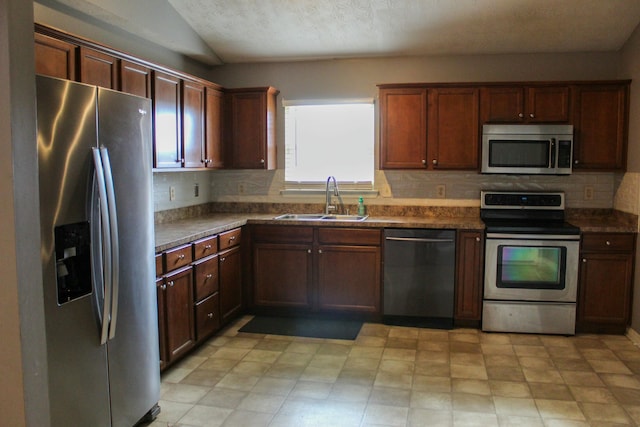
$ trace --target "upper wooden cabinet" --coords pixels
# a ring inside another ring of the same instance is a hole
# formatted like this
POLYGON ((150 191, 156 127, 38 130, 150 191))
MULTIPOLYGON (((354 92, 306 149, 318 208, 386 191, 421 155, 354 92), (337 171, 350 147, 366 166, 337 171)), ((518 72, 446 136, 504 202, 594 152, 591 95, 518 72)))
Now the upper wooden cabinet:
POLYGON ((380 108, 380 169, 423 169, 436 170, 459 169, 477 169, 479 156, 479 89, 472 87, 444 87, 440 88, 384 87, 379 90, 380 108))
POLYGON ((153 95, 154 143, 154 168, 170 168, 181 167, 184 160, 182 151, 181 106, 181 79, 176 76, 158 71, 153 72, 153 86, 152 91, 153 95))
POLYGON ((629 83, 614 83, 603 85, 581 85, 573 88, 574 105, 573 112, 574 138, 574 169, 579 170, 608 171, 626 171, 628 127, 629 83))
POLYGON ((385 88, 379 90, 380 112, 380 169, 422 169, 426 167, 427 163, 427 90, 423 88, 385 88))
POLYGON ((76 80, 76 57, 77 45, 42 34, 36 32, 35 37, 35 73, 69 80, 76 80))
POLYGON ((142 97, 151 98, 152 75, 152 71, 149 67, 126 60, 120 60, 120 90, 124 92, 142 97))
POLYGON ((114 56, 81 45, 79 49, 80 61, 80 82, 116 90, 119 89, 119 72, 118 59, 114 56))
POLYGON ((210 168, 223 168, 225 165, 224 159, 223 128, 224 96, 221 90, 207 85, 205 88, 205 167, 210 168))
POLYGON ((227 166, 236 169, 276 169, 276 137, 275 132, 276 98, 279 91, 271 87, 260 88, 234 89, 226 90, 227 115, 226 130, 225 134, 227 154, 229 160, 227 166))
POLYGON ((203 84, 186 80, 182 80, 182 134, 184 161, 183 166, 189 168, 205 167, 205 151, 204 147, 205 139, 205 88, 203 84))
POLYGON ((477 169, 479 164, 479 88, 437 88, 429 90, 428 123, 428 137, 427 142, 428 160, 432 169, 477 169))
POLYGON ((511 86, 495 86, 483 87, 481 91, 481 118, 483 123, 567 123, 570 119, 569 111, 570 91, 568 85, 530 86, 515 85, 511 86))

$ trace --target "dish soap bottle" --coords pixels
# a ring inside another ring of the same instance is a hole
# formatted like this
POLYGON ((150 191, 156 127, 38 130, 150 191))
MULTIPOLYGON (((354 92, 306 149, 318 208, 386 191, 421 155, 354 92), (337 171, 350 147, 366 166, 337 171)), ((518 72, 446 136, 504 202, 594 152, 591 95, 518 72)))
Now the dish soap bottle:
POLYGON ((363 199, 363 197, 359 197, 358 202, 358 208, 357 213, 358 211, 358 216, 364 216, 366 215, 366 211, 363 199))

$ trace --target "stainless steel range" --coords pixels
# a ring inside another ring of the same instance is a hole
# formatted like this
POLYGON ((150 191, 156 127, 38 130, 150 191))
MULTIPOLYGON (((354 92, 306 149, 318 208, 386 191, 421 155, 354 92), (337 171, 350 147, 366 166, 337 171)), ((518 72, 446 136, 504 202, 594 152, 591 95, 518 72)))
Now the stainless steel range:
POLYGON ((575 327, 580 229, 564 221, 564 192, 514 192, 482 191, 481 196, 481 217, 486 226, 485 269, 482 330, 489 331, 555 334, 574 335, 575 327))

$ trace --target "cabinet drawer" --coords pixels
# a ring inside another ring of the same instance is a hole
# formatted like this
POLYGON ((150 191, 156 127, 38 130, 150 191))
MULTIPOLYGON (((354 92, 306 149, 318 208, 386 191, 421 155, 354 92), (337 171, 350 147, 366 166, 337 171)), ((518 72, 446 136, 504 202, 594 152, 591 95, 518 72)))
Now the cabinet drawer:
POLYGON ((277 226, 255 226, 252 230, 252 239, 257 242, 280 243, 313 243, 313 227, 283 226, 275 225, 277 226))
POLYGON ((162 259, 162 253, 160 253, 155 255, 156 275, 158 277, 163 275, 164 271, 162 259))
POLYGON ((216 331, 220 327, 219 296, 217 293, 197 304, 195 308, 196 316, 196 339, 199 341, 216 331))
POLYGON ((236 229, 232 230, 219 234, 219 250, 221 251, 234 246, 240 244, 241 234, 241 228, 236 229))
POLYGON ((322 244, 371 245, 376 246, 380 246, 381 236, 381 230, 377 229, 359 229, 355 228, 351 229, 337 228, 329 228, 321 227, 318 229, 319 243, 322 244))
POLYGON ((192 253, 191 246, 192 245, 188 244, 165 251, 165 260, 166 270, 170 271, 183 266, 187 265, 192 262, 192 253))
POLYGON ((194 261, 217 253, 218 243, 218 236, 213 236, 211 237, 207 237, 194 242, 193 243, 193 255, 194 261))
POLYGON ((195 301, 199 301, 208 296, 218 291, 218 255, 214 255, 194 263, 194 268, 195 272, 194 276, 195 284, 195 301))
POLYGON ((582 237, 582 251, 633 251, 635 246, 635 234, 629 233, 585 233, 582 237))

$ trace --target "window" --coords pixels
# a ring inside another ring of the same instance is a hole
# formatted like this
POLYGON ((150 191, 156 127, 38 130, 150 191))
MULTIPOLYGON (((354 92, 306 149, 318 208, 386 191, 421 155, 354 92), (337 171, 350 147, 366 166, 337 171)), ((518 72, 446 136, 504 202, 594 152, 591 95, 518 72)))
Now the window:
POLYGON ((333 175, 339 182, 372 184, 374 173, 374 106, 372 100, 357 102, 332 103, 308 102, 301 104, 293 102, 285 103, 285 183, 325 183, 328 176, 333 175))

